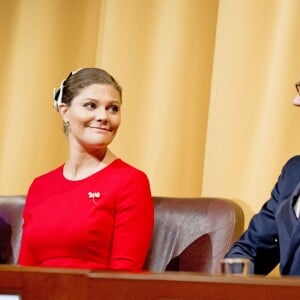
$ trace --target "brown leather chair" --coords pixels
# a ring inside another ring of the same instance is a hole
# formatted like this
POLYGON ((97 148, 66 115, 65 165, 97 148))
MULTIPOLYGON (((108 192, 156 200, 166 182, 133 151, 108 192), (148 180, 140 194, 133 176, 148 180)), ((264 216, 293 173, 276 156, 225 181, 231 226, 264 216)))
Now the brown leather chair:
POLYGON ((155 213, 155 220, 154 233, 151 247, 145 265, 145 269, 155 272, 170 271, 191 271, 214 274, 218 272, 218 267, 219 261, 225 254, 236 239, 243 233, 244 227, 244 215, 240 206, 232 201, 221 198, 207 198, 203 197, 195 198, 154 197, 155 213))
POLYGON ((16 264, 18 259, 20 244, 22 229, 22 216, 25 200, 25 196, 0 196, 0 259, 1 263, 10 264, 16 264))
MULTIPOLYGON (((153 197, 155 208, 155 225, 152 243, 146 262, 145 269, 156 272, 160 272, 168 270, 189 271, 195 271, 207 273, 216 273, 219 259, 223 257, 234 240, 238 238, 243 231, 244 225, 244 216, 241 208, 236 204, 230 200, 219 198, 185 198, 153 197)), ((0 255, 1 263, 5 263, 16 264, 18 259, 22 230, 22 216, 25 200, 25 196, 0 196, 0 236, 2 237, 0 241, 0 255)))

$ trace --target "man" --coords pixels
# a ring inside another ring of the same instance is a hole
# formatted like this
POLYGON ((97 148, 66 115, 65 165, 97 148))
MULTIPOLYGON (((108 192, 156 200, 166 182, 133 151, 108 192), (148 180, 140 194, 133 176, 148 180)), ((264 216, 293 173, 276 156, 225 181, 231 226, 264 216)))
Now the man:
MULTIPOLYGON (((283 275, 300 275, 300 154, 291 158, 284 166, 276 184, 272 190, 271 197, 263 206, 259 213, 254 216, 251 221, 248 228, 237 242, 236 241, 225 257, 241 257, 250 259, 253 264, 255 274, 268 274, 279 262, 280 272, 283 275)), ((300 82, 296 83, 297 95, 294 100, 294 105, 300 106, 300 82)))

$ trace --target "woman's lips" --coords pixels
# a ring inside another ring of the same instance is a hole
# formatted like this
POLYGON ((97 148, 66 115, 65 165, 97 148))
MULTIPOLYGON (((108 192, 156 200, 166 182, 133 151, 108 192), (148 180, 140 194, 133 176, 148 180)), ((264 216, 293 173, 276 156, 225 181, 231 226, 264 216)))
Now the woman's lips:
POLYGON ((102 127, 97 127, 89 126, 89 128, 99 131, 105 131, 109 132, 112 131, 108 128, 102 127))

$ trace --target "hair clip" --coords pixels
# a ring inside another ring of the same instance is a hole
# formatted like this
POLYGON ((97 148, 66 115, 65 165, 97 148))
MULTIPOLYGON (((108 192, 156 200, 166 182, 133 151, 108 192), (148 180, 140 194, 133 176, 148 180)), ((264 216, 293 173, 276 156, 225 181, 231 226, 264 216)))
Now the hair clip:
POLYGON ((54 100, 53 105, 57 112, 58 110, 59 112, 59 106, 62 102, 63 92, 64 86, 65 88, 65 84, 70 77, 75 74, 83 68, 80 68, 70 73, 66 79, 62 80, 60 87, 58 89, 54 88, 53 95, 54 100))

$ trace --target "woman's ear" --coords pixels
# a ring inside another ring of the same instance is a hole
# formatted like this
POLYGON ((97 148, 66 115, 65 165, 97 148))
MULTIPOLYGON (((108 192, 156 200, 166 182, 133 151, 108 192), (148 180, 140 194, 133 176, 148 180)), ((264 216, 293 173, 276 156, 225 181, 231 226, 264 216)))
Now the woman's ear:
POLYGON ((69 106, 67 104, 63 103, 61 103, 58 108, 59 110, 59 112, 64 122, 68 122, 68 114, 69 106))

